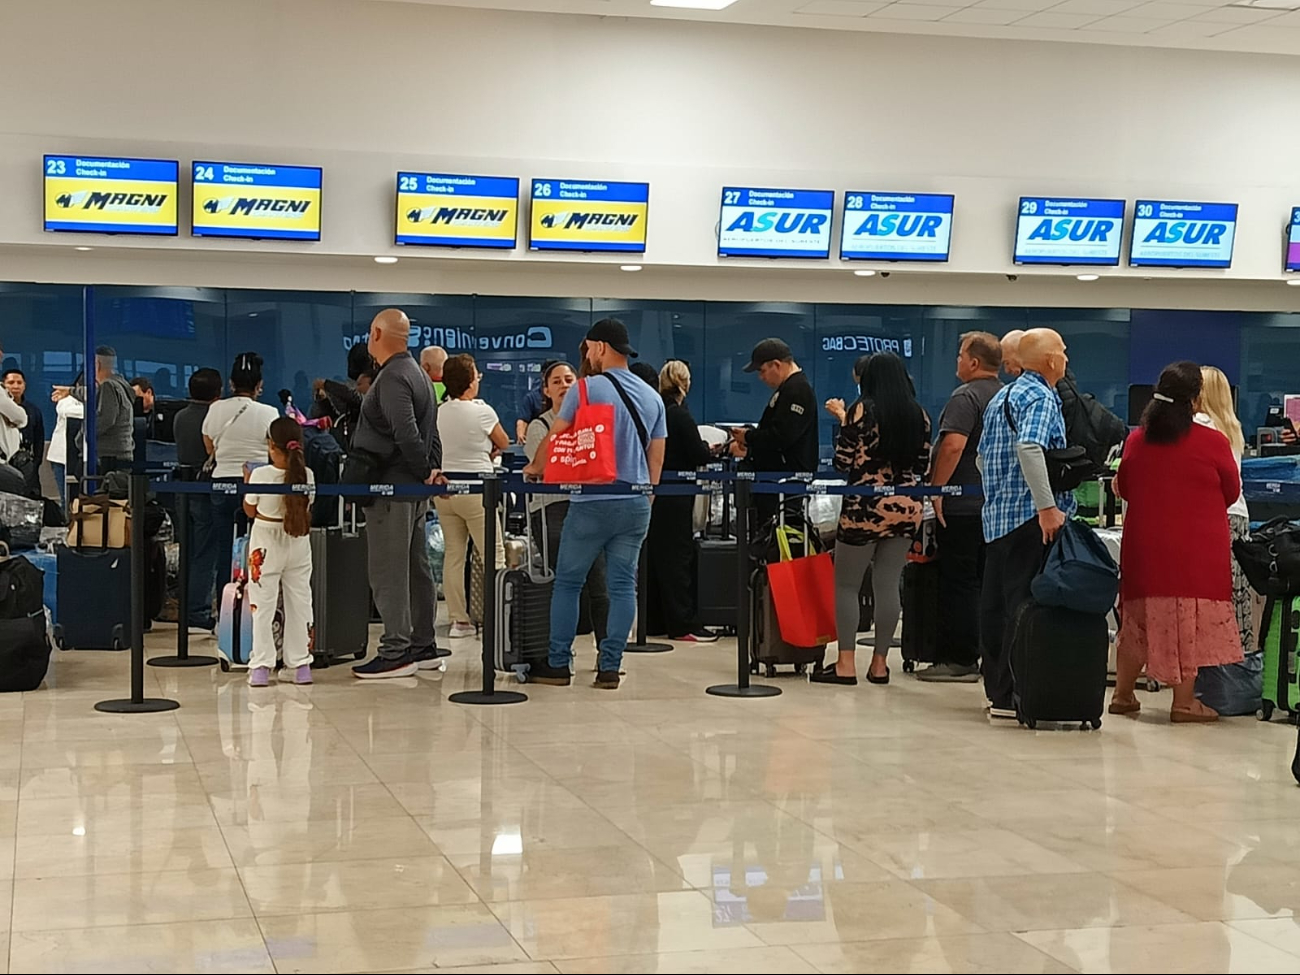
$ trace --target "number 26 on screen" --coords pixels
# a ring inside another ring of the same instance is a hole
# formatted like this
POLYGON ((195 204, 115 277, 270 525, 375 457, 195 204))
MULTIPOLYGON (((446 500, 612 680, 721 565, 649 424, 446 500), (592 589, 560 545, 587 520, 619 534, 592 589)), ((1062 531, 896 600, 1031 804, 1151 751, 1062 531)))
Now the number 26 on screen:
POLYGON ((209 165, 195 165, 193 180, 203 182, 214 180, 214 167, 209 165))
POLYGON ((533 195, 540 198, 548 198, 552 196, 552 185, 548 182, 538 182, 534 184, 533 195))

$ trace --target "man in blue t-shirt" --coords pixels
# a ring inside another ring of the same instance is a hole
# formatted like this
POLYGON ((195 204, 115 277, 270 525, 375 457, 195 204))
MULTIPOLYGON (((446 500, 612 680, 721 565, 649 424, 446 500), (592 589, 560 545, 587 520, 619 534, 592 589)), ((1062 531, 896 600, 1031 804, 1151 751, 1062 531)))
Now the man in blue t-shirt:
MULTIPOLYGON (((649 526, 651 505, 648 495, 577 495, 573 496, 564 523, 557 560, 551 609, 549 661, 531 665, 528 682, 567 687, 571 682, 572 646, 578 623, 580 593, 592 563, 602 551, 605 555, 609 605, 607 636, 600 643, 596 688, 617 690, 622 657, 636 612, 636 579, 639 554, 649 526)), ((615 451, 617 468, 616 483, 646 485, 660 482, 666 435, 665 410, 662 397, 628 370, 628 359, 638 355, 631 346, 626 326, 616 319, 606 319, 594 324, 586 337, 588 364, 599 374, 586 380, 589 403, 613 405, 615 451)), ((551 438, 572 426, 580 396, 567 395, 550 430, 551 438)), ((539 477, 549 451, 544 443, 524 474, 539 477)))

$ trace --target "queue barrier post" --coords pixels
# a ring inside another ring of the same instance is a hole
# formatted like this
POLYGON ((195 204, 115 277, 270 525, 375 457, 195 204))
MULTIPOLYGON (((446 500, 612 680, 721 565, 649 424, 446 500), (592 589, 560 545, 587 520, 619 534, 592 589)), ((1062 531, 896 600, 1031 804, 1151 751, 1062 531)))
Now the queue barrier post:
MULTIPOLYGON (((151 657, 146 661, 150 666, 163 667, 195 667, 216 665, 218 660, 214 655, 189 655, 189 614, 190 548, 192 541, 190 535, 189 512, 191 501, 188 493, 175 494, 177 522, 175 529, 179 548, 177 618, 177 651, 176 655, 151 657)), ((204 503, 210 503, 209 499, 204 499, 204 503)))
POLYGON ((624 646, 627 653, 660 653, 673 651, 674 647, 669 643, 647 641, 648 577, 648 547, 647 540, 643 540, 639 555, 637 581, 637 600, 636 633, 635 641, 624 646))
POLYGON ((462 691, 451 694, 448 699, 455 703, 473 705, 499 705, 519 703, 529 700, 527 695, 519 691, 498 690, 495 685, 495 648, 498 639, 496 613, 496 584, 497 570, 494 555, 497 543, 497 513, 502 493, 501 479, 494 477, 483 477, 483 505, 485 514, 484 533, 483 587, 482 674, 482 689, 475 691, 462 691))
POLYGON ((706 693, 714 696, 746 698, 771 697, 779 696, 782 692, 780 688, 770 685, 751 683, 751 645, 752 595, 750 575, 751 571, 749 549, 752 536, 752 520, 753 510, 752 487, 749 481, 743 479, 736 481, 736 510, 738 534, 736 569, 737 601, 737 682, 733 684, 713 685, 706 688, 706 693))
POLYGON ((97 711, 113 713, 142 713, 168 711, 179 708, 179 701, 162 698, 145 698, 144 693, 144 638, 147 559, 146 555, 147 541, 145 534, 143 514, 148 494, 148 478, 145 473, 135 472, 130 476, 129 499, 131 513, 131 617, 130 698, 100 701, 93 706, 97 711))

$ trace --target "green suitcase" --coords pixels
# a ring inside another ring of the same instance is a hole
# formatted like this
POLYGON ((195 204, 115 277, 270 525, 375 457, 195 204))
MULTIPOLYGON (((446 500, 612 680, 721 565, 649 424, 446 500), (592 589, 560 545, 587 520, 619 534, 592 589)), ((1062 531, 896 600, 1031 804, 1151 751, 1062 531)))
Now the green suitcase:
POLYGON ((1268 597, 1261 623, 1259 647, 1263 654, 1263 700, 1259 718, 1269 720, 1277 707, 1290 714, 1300 713, 1300 678, 1297 674, 1297 637, 1300 632, 1300 596, 1268 597))

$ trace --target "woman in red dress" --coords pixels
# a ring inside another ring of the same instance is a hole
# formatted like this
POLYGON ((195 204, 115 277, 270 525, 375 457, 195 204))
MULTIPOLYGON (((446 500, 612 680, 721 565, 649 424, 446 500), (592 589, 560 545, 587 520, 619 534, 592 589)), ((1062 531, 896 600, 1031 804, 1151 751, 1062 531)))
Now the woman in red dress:
POLYGON ((1165 368, 1138 430, 1129 437, 1115 484, 1117 492, 1127 503, 1121 554, 1121 629, 1118 640, 1118 673, 1109 713, 1134 714, 1141 709, 1133 689, 1144 664, 1148 676, 1173 687, 1172 722, 1215 722, 1219 714, 1194 698, 1194 683, 1199 668, 1242 661, 1242 648, 1232 601, 1231 549, 1227 508, 1240 494, 1241 482, 1234 455, 1224 434, 1193 422, 1193 404, 1202 390, 1201 371, 1195 363, 1179 362, 1165 368))

